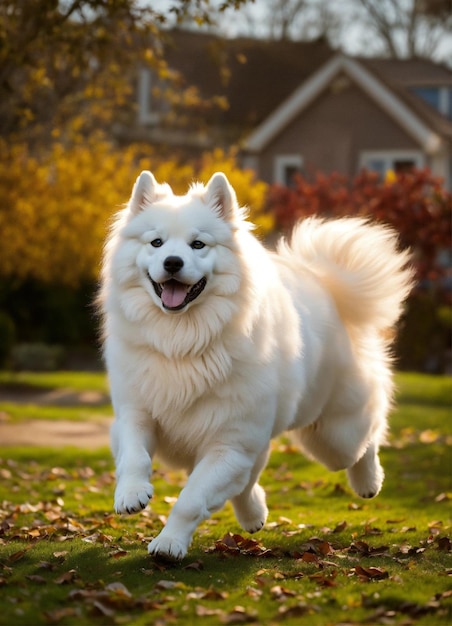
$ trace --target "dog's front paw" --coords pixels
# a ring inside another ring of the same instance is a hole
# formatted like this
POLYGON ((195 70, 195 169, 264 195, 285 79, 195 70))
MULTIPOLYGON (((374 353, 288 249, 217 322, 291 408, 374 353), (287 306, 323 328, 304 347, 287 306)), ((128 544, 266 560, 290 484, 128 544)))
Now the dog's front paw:
POLYGON ((138 512, 144 509, 153 495, 153 488, 151 484, 147 482, 143 482, 139 484, 130 482, 125 482, 118 485, 116 489, 114 508, 117 513, 125 513, 130 514, 138 512))
POLYGON ((187 553, 188 546, 180 540, 170 536, 163 536, 163 532, 149 543, 148 547, 148 551, 152 556, 175 561, 181 560, 187 553))

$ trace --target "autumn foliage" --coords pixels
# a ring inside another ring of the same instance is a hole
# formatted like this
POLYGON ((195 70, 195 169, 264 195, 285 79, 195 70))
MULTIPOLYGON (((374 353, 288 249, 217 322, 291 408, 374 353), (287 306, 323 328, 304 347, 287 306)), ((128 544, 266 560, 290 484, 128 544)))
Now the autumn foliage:
POLYGON ((450 291, 444 288, 447 269, 444 262, 444 255, 451 248, 452 194, 444 189, 442 181, 427 170, 416 170, 398 175, 391 172, 383 182, 373 172, 361 171, 353 180, 336 173, 328 175, 319 173, 311 180, 301 177, 296 178, 292 187, 272 186, 269 191, 268 209, 274 217, 276 228, 284 234, 288 233, 296 220, 313 215, 332 217, 356 215, 389 224, 399 233, 401 248, 411 248, 413 264, 417 270, 418 286, 407 303, 406 311, 399 325, 395 348, 398 368, 443 372, 450 367, 448 352, 450 341, 450 291))
POLYGON ((93 304, 103 245, 113 216, 129 199, 134 182, 141 170, 150 169, 159 182, 169 182, 176 194, 186 193, 189 184, 197 180, 205 183, 217 169, 225 172, 236 190, 240 204, 250 207, 250 219, 257 224, 257 232, 265 235, 273 225, 272 217, 264 211, 267 185, 255 179, 252 171, 239 169, 234 153, 225 154, 221 150, 206 154, 194 162, 164 160, 147 146, 132 145, 119 149, 106 140, 103 135, 92 135, 88 141, 79 136, 69 143, 57 142, 38 153, 25 143, 0 141, 0 231, 3 235, 0 250, 0 367, 8 361, 13 344, 25 344, 28 367, 32 366, 31 356, 39 348, 40 360, 44 363, 43 344, 55 344, 68 346, 97 345, 97 322, 94 318, 93 304))
POLYGON ((382 182, 374 172, 362 171, 353 180, 336 173, 328 175, 319 173, 310 181, 300 176, 296 178, 292 187, 273 186, 269 193, 269 208, 275 218, 276 227, 284 232, 289 231, 294 222, 301 218, 315 214, 332 217, 351 215, 359 215, 392 225, 399 234, 402 247, 410 247, 413 251, 419 279, 436 278, 439 271, 438 262, 438 252, 443 249, 449 249, 451 244, 452 195, 443 188, 442 181, 425 169, 405 173, 398 175, 392 173, 382 182))
POLYGON ((17 283, 29 279, 45 283, 76 287, 87 280, 96 280, 102 248, 112 216, 128 199, 137 175, 144 169, 151 169, 159 182, 169 182, 175 193, 185 193, 189 184, 195 180, 206 182, 216 169, 224 171, 236 189, 240 202, 252 208, 251 219, 262 226, 264 235, 273 222, 262 214, 267 186, 264 182, 254 181, 253 172, 238 169, 233 154, 227 155, 220 151, 205 155, 198 163, 179 163, 175 161, 161 161, 148 149, 138 146, 116 149, 101 137, 85 142, 79 141, 68 147, 56 142, 42 157, 31 154, 25 145, 0 143, 0 196, 2 200, 0 211, 0 230, 2 234, 2 245, 0 249, 0 279, 14 279, 17 283))

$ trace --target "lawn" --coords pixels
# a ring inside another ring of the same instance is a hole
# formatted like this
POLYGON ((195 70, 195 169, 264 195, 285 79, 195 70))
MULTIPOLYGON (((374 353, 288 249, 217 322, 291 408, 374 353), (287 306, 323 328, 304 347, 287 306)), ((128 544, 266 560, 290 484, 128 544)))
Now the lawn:
MULTIPOLYGON (((397 401, 391 420, 390 445, 381 452, 387 478, 382 493, 373 501, 360 500, 349 490, 344 472, 331 473, 303 458, 285 437, 275 441, 270 463, 262 478, 268 497, 270 513, 266 527, 253 537, 240 530, 229 505, 199 528, 188 556, 179 565, 155 561, 147 555, 146 544, 159 531, 184 481, 184 476, 157 465, 154 477, 155 495, 151 506, 135 517, 119 517, 112 512, 114 484, 113 464, 108 449, 88 451, 78 449, 0 448, 0 625, 42 624, 83 625, 121 624, 162 626, 177 623, 204 625, 253 623, 298 626, 369 624, 434 625, 451 624, 452 618, 450 513, 452 464, 451 378, 399 373, 397 401)), ((25 385, 49 389, 57 387, 105 391, 104 375, 59 373, 50 375, 0 375, 0 386, 25 385)), ((43 417, 46 407, 29 404, 26 417, 43 417)), ((22 419, 19 406, 13 420, 22 419)), ((66 408, 58 413, 66 420, 66 408)))
POLYGON ((49 373, 33 372, 16 372, 0 371, 0 417, 13 423, 17 423, 32 419, 50 420, 59 419, 81 421, 98 418, 111 417, 112 411, 108 396, 108 384, 104 372, 55 372, 49 373), (80 402, 78 394, 89 392, 94 397, 95 401, 88 403, 80 402), (62 393, 51 402, 46 402, 42 400, 45 394, 57 390, 62 393), (2 391, 6 398, 2 398, 2 391), (17 402, 13 400, 17 395, 17 402), (106 402, 102 401, 106 396, 106 402))

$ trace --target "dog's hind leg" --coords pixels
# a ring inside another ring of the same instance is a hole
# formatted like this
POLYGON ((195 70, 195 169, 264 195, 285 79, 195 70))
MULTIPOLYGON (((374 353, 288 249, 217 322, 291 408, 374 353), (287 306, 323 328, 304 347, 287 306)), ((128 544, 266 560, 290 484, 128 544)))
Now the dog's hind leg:
POLYGON ((242 492, 231 500, 233 505, 236 517, 242 528, 248 532, 253 533, 261 529, 265 523, 268 514, 268 510, 266 504, 266 498, 264 489, 259 485, 257 481, 261 472, 266 465, 268 458, 268 449, 259 455, 251 472, 249 483, 242 492))
POLYGON ((365 411, 361 410, 346 416, 336 415, 322 418, 308 427, 295 431, 295 436, 307 456, 320 462, 332 471, 347 469, 350 485, 359 496, 367 498, 375 496, 381 489, 384 473, 379 461, 378 454, 379 429, 372 425, 373 420, 365 415, 365 411))
POLYGON ((347 469, 348 478, 351 486, 357 494, 364 498, 371 498, 377 495, 381 488, 384 478, 384 472, 379 460, 378 451, 378 446, 372 441, 364 454, 354 465, 347 469))

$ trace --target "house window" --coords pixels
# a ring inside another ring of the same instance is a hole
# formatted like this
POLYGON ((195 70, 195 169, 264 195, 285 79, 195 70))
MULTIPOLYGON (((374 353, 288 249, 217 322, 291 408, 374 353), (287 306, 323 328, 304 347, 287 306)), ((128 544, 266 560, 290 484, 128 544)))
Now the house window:
POLYGON ((299 155, 294 154, 290 155, 280 155, 276 157, 274 169, 274 181, 279 184, 290 187, 294 185, 294 178, 296 174, 302 174, 303 170, 303 158, 299 155))
POLYGON ((149 69, 145 68, 141 68, 139 71, 138 80, 138 123, 141 125, 155 125, 159 120, 159 114, 156 109, 155 102, 152 92, 154 85, 155 77, 149 69))
POLYGON ((452 121, 452 88, 448 87, 429 87, 420 87, 412 88, 412 92, 414 93, 443 115, 452 121))
POLYGON ((364 151, 360 157, 360 169, 366 169, 377 173, 381 179, 385 178, 386 174, 390 171, 401 173, 409 171, 414 168, 420 168, 424 166, 425 162, 423 154, 417 151, 364 151))

